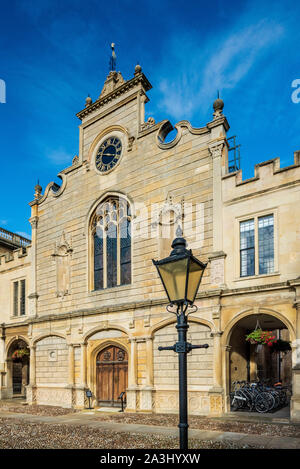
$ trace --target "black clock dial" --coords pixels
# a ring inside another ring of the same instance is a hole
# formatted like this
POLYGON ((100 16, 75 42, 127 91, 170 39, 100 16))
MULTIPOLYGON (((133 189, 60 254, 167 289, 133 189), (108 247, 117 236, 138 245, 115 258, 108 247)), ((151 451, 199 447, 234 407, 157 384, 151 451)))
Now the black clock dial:
POLYGON ((100 146, 97 153, 96 158, 96 166, 99 171, 104 172, 108 171, 114 167, 118 161, 121 155, 122 149, 122 144, 120 140, 116 137, 110 137, 104 141, 100 146))

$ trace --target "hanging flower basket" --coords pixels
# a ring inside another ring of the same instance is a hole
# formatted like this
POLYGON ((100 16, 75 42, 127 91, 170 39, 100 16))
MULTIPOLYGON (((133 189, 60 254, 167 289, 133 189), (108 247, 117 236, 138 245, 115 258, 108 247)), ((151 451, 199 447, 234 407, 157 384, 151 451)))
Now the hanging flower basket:
POLYGON ((29 356, 30 353, 28 349, 24 348, 25 349, 18 349, 13 352, 12 357, 13 360, 20 360, 24 358, 25 357, 29 356))
POLYGON ((277 339, 275 335, 274 335, 272 331, 264 331, 261 329, 256 329, 246 336, 246 341, 250 342, 252 344, 258 344, 267 345, 271 347, 272 345, 277 343, 277 339))
POLYGON ((271 351, 274 352, 278 353, 283 352, 281 353, 286 353, 292 350, 291 346, 289 341, 286 341, 281 339, 277 339, 277 342, 273 344, 272 349, 271 351))

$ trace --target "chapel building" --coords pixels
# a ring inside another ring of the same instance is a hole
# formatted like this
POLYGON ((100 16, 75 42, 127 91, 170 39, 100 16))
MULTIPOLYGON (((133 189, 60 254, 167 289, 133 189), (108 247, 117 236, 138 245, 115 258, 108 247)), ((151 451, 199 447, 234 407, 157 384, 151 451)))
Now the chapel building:
POLYGON ((178 413, 178 356, 172 351, 158 351, 158 346, 171 346, 177 341, 176 317, 165 309, 168 302, 152 260, 167 257, 179 227, 194 255, 207 265, 196 299, 197 311, 189 316, 188 341, 195 345, 208 344, 208 349, 194 349, 188 356, 188 405, 190 415, 221 415, 230 411, 230 391, 235 380, 281 380, 292 389, 290 416, 293 421, 300 420, 300 150, 294 153, 294 164, 281 169, 279 157, 256 165, 254 177, 244 180, 236 158, 232 159, 228 137, 229 124, 223 113, 224 102, 218 98, 214 103, 211 121, 196 129, 187 120, 175 124, 176 136, 171 142, 167 137, 173 127, 167 119, 157 123, 152 117, 145 120, 145 109, 151 85, 138 64, 131 79, 125 81, 120 72, 110 71, 98 100, 87 98, 85 107, 77 115, 81 122, 79 129, 79 149, 70 166, 58 173, 62 185, 50 182, 44 190, 37 184, 31 207, 32 239, 6 242, 0 232, 0 324, 0 399, 25 396, 28 403, 80 408, 87 405, 86 391, 91 389, 94 406, 118 406, 121 392, 126 392, 127 412, 178 413), (278 337, 290 342, 292 350, 285 353, 273 353, 265 346, 261 351, 245 340, 246 335, 258 328, 271 331, 278 337))

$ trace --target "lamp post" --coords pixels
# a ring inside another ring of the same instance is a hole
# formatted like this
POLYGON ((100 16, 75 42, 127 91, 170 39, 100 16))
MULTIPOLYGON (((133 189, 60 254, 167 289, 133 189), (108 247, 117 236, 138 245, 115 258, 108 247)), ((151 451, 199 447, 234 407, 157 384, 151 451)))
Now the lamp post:
POLYGON ((206 265, 194 257, 191 250, 186 250, 186 241, 181 235, 181 229, 178 236, 172 243, 172 251, 169 257, 153 262, 156 267, 170 303, 167 307, 167 311, 176 314, 177 320, 178 341, 173 346, 165 347, 158 347, 158 350, 172 350, 178 354, 179 364, 179 421, 180 449, 188 450, 188 419, 187 396, 187 355, 192 349, 201 348, 208 348, 208 344, 200 345, 191 345, 186 339, 188 326, 188 315, 193 312, 197 311, 196 305, 193 305, 206 265), (187 312, 188 308, 194 308, 188 313, 187 312), (176 311, 170 309, 175 305, 176 311))

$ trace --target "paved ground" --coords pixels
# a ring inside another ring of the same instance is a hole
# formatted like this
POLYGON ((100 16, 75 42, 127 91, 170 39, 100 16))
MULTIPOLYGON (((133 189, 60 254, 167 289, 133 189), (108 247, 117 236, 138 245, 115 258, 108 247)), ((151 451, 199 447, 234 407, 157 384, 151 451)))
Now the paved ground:
MULTIPOLYGON (((45 406, 38 406, 34 409, 30 406, 19 406, 18 412, 13 411, 14 407, 1 404, 0 409, 0 448, 101 448, 105 449, 120 448, 138 448, 173 449, 178 448, 178 428, 174 425, 158 425, 164 416, 146 416, 139 414, 112 414, 107 412, 85 411, 69 413, 66 409, 45 407, 49 415, 41 415, 42 410, 38 409, 45 406), (143 424, 149 417, 155 424, 143 424), (135 423, 125 423, 131 420, 135 418, 135 423), (40 415, 35 415, 29 412, 36 412, 40 415), (27 413, 22 412, 23 408, 27 413)), ((238 431, 211 430, 207 428, 193 428, 189 430, 189 448, 230 449, 244 448, 289 449, 300 449, 300 427, 292 427, 285 424, 277 425, 266 426, 277 430, 274 434, 254 434, 238 431), (285 430, 290 427, 296 432, 289 433, 285 430), (288 434, 296 434, 298 436, 284 436, 288 434)), ((171 424, 175 416, 165 416, 171 424)), ((215 419, 216 424, 222 424, 223 419, 215 419)), ((261 426, 255 427, 256 431, 261 431, 261 426)), ((203 423, 206 419, 197 418, 203 423)), ((249 430, 250 424, 246 424, 249 430)))

